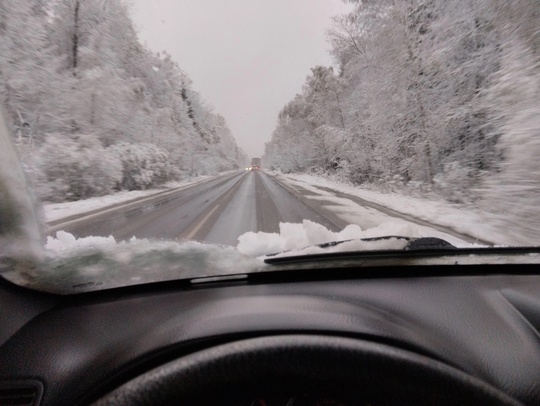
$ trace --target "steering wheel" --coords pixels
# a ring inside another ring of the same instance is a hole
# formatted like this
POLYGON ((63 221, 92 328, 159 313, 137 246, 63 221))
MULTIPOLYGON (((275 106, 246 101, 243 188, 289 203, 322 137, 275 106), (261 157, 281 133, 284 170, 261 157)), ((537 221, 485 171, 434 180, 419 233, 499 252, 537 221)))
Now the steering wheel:
POLYGON ((252 405, 255 400, 279 397, 293 398, 307 394, 326 399, 339 399, 335 404, 358 405, 428 404, 445 405, 516 405, 521 404, 495 388, 448 365, 425 356, 386 345, 357 339, 331 336, 296 335, 281 335, 241 340, 216 346, 179 358, 149 371, 124 384, 94 403, 94 406, 118 405, 252 405))

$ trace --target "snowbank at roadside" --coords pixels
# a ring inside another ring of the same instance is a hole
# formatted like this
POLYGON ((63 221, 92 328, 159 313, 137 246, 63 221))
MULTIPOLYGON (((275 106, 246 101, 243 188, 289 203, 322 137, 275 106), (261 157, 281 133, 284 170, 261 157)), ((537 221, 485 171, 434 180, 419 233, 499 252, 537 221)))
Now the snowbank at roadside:
MULTIPOLYGON (((173 189, 191 185, 207 179, 212 178, 212 176, 202 176, 189 180, 177 182, 171 182, 167 183, 160 188, 144 190, 126 191, 122 191, 109 195, 99 197, 95 197, 83 200, 68 202, 43 204, 43 209, 45 222, 49 222, 65 218, 74 215, 83 214, 95 210, 136 199, 153 195, 162 192, 173 189)), ((224 175, 233 171, 221 173, 220 175, 224 175)))
MULTIPOLYGON (((478 210, 461 208, 448 202, 442 201, 416 198, 395 193, 382 193, 339 182, 335 180, 319 176, 303 174, 275 174, 279 179, 293 187, 297 186, 313 192, 319 195, 326 195, 327 200, 338 199, 344 200, 338 197, 333 197, 333 193, 320 188, 327 188, 339 192, 348 194, 384 206, 397 212, 406 214, 425 221, 448 228, 467 235, 499 245, 521 245, 521 242, 514 239, 498 227, 497 223, 493 221, 489 214, 478 210)), ((316 196, 306 196, 310 198, 319 198, 316 196)))

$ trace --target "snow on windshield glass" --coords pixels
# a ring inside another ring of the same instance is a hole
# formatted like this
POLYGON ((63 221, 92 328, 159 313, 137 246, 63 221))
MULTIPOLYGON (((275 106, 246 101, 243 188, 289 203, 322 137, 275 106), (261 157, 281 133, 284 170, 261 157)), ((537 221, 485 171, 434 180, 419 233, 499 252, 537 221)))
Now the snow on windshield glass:
POLYGON ((0 245, 0 272, 20 284, 81 287, 86 290, 165 280, 266 270, 262 257, 279 252, 289 256, 321 253, 319 244, 348 240, 332 249, 345 251, 404 250, 404 240, 435 236, 457 247, 540 246, 540 17, 538 0, 383 0, 379 1, 341 0, 213 0, 202 2, 187 0, 0 0, 0 245), (368 242, 364 239, 388 236, 399 237, 368 242))

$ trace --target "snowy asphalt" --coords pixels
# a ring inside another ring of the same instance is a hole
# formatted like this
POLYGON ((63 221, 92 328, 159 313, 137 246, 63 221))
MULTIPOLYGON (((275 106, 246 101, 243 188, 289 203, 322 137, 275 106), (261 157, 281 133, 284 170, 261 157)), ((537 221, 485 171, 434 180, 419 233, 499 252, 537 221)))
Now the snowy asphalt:
POLYGON ((71 233, 77 237, 113 235, 117 241, 126 240, 132 237, 184 240, 194 240, 227 245, 236 245, 238 236, 249 231, 279 232, 279 222, 300 223, 306 218, 323 225, 330 230, 340 231, 347 224, 313 205, 307 205, 297 197, 295 193, 280 183, 273 177, 261 171, 243 171, 212 179, 157 199, 130 206, 126 208, 119 207, 115 210, 70 222, 60 226, 63 230, 71 233))
POLYGON ((385 235, 429 236, 442 238, 457 246, 484 242, 468 235, 400 213, 356 197, 322 187, 316 188, 293 182, 261 171, 241 171, 224 175, 187 186, 138 199, 124 204, 120 203, 81 215, 76 215, 49 223, 49 235, 54 235, 54 231, 63 230, 77 237, 101 236, 105 237, 112 236, 118 241, 127 240, 132 237, 183 241, 190 240, 236 246, 240 235, 250 231, 279 233, 279 223, 301 223, 305 219, 315 222, 334 232, 340 231, 350 224, 358 224, 363 230, 372 229, 385 235), (378 231, 377 226, 387 224, 386 228, 378 231))

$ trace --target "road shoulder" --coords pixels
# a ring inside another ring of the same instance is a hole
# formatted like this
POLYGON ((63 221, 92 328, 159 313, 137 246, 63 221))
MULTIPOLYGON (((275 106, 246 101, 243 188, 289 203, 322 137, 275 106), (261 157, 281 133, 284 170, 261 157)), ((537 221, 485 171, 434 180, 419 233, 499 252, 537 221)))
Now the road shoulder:
POLYGON ((106 213, 113 210, 126 208, 166 197, 188 188, 211 181, 220 177, 227 176, 231 172, 227 172, 215 176, 201 177, 185 182, 177 182, 171 186, 157 189, 138 191, 123 191, 115 194, 109 195, 71 202, 43 204, 44 220, 50 231, 58 228, 67 223, 89 217, 106 213))
POLYGON ((373 192, 325 178, 311 175, 301 175, 268 173, 295 193, 297 197, 308 202, 317 200, 319 204, 325 203, 325 199, 335 204, 338 199, 346 199, 360 206, 370 208, 384 214, 426 227, 432 228, 468 242, 484 245, 492 245, 504 241, 493 241, 494 231, 486 222, 480 213, 474 213, 439 202, 418 199, 397 194, 388 194, 373 192))

